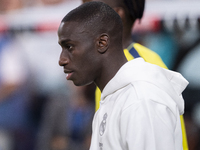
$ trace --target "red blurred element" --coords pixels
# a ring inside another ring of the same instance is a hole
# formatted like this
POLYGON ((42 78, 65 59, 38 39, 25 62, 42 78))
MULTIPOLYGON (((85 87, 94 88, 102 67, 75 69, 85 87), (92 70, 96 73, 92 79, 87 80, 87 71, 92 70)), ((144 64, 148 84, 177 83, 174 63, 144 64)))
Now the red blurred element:
POLYGON ((152 21, 152 31, 157 32, 159 32, 161 29, 161 20, 157 19, 156 19, 152 21))
POLYGON ((58 28, 60 24, 60 22, 54 22, 56 21, 52 22, 47 22, 38 24, 35 29, 37 29, 35 30, 39 32, 52 31, 56 31, 58 28))
POLYGON ((3 21, 4 20, 0 18, 0 33, 4 32, 8 30, 8 27, 7 24, 3 21))
POLYGON ((143 20, 136 20, 132 33, 133 31, 133 33, 138 32, 147 32, 152 31, 156 32, 160 31, 161 27, 161 20, 158 16, 154 15, 143 15, 145 16, 141 19, 143 20))

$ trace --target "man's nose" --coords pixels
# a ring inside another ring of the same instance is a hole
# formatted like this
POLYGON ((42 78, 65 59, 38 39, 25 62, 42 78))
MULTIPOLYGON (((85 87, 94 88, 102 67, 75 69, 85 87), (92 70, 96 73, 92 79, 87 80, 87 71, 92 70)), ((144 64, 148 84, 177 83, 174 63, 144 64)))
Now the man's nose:
POLYGON ((67 65, 69 61, 68 57, 64 56, 62 52, 60 55, 59 64, 61 66, 67 65))

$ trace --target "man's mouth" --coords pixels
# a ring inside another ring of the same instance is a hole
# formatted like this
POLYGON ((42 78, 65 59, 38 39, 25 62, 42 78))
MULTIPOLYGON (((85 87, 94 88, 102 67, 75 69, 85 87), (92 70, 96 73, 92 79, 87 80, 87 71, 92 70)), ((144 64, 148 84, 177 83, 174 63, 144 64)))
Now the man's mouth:
POLYGON ((69 70, 64 70, 64 72, 66 75, 66 79, 69 80, 70 80, 71 77, 73 73, 73 71, 69 70))
POLYGON ((70 80, 71 76, 72 76, 73 72, 69 73, 66 74, 66 79, 69 80, 70 80))

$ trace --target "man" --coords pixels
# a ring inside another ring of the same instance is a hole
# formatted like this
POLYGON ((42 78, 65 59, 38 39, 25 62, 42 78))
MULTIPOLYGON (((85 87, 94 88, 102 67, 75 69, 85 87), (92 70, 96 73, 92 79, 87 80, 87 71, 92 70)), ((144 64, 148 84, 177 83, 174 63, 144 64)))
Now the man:
MULTIPOLYGON (((123 39, 122 37, 123 43, 123 47, 125 55, 128 60, 131 60, 140 56, 141 57, 146 61, 150 63, 155 64, 161 67, 166 68, 168 68, 167 67, 162 60, 159 55, 147 48, 143 46, 138 43, 133 42, 132 36, 132 32, 133 26, 136 20, 139 19, 139 20, 142 18, 144 10, 145 2, 145 0, 114 0, 116 1, 110 0, 82 0, 83 3, 93 1, 100 1, 105 3, 114 9, 118 14, 121 17, 123 25, 123 39)), ((96 92, 96 111, 99 107, 100 95, 100 90, 97 89, 96 92)))
POLYGON ((67 80, 72 80, 75 85, 80 86, 90 84, 94 82, 102 92, 100 109, 96 113, 93 120, 93 132, 90 150, 131 150, 135 149, 140 150, 148 149, 155 150, 182 150, 182 135, 179 115, 183 114, 184 110, 184 104, 181 93, 189 83, 178 73, 170 71, 149 63, 145 62, 143 58, 138 58, 128 62, 122 50, 122 23, 118 14, 110 7, 104 3, 100 2, 88 2, 76 8, 66 15, 63 19, 58 30, 59 43, 62 48, 60 56, 59 65, 63 67, 67 80))
MULTIPOLYGON (((140 21, 143 16, 144 8, 145 4, 145 0, 82 0, 83 3, 91 1, 99 1, 103 2, 107 4, 111 7, 118 13, 122 20, 123 26, 123 47, 125 55, 128 60, 131 60, 140 56, 141 57, 147 62, 158 65, 159 66, 164 68, 168 68, 167 67, 163 62, 159 55, 147 48, 143 46, 138 43, 133 42, 132 36, 132 32, 133 26, 135 22, 138 18, 140 21)), ((185 128, 183 116, 182 115, 180 116, 181 120, 182 129, 183 141, 183 146, 184 150, 188 150, 188 146, 187 141, 185 128)), ((96 110, 98 110, 99 109, 101 93, 99 89, 97 87, 95 94, 95 100, 96 110)))

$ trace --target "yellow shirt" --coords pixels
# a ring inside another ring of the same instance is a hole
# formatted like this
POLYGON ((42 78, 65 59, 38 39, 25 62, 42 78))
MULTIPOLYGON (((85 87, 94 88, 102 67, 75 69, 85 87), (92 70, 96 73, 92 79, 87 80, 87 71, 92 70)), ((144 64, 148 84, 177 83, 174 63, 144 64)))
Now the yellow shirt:
MULTIPOLYGON (((147 62, 158 65, 159 66, 167 69, 167 67, 163 62, 159 55, 147 48, 137 43, 133 43, 126 49, 124 49, 124 53, 128 61, 134 59, 134 56, 130 54, 129 50, 133 47, 142 58, 147 62)), ((182 130, 183 142, 183 150, 189 150, 188 147, 186 133, 184 121, 182 114, 180 117, 181 121, 182 130)), ((101 91, 97 88, 95 92, 95 109, 98 110, 99 108, 101 95, 101 91)))

